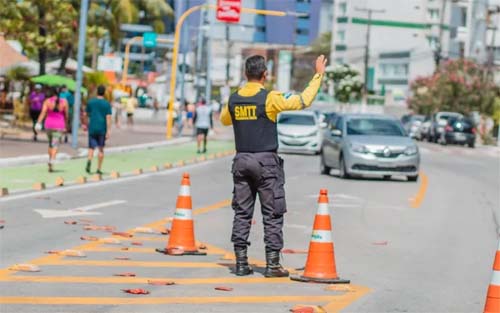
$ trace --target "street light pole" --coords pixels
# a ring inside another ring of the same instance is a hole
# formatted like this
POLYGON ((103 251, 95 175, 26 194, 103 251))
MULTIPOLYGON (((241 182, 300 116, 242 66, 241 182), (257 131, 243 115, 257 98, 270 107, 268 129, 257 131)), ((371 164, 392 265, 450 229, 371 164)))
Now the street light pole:
MULTIPOLYGON (((177 70, 176 71, 177 64, 179 45, 180 33, 183 24, 185 20, 188 16, 194 12, 204 8, 214 10, 218 9, 216 5, 198 5, 191 8, 187 10, 180 16, 176 25, 174 39, 172 58, 171 70, 170 85, 170 89, 169 100, 167 104, 168 108, 167 119, 167 125, 166 136, 168 140, 172 137, 173 115, 173 105, 175 98, 175 90, 177 70)), ((288 14, 282 11, 264 10, 248 8, 241 8, 241 13, 257 14, 277 16, 285 16, 288 14)))
POLYGON ((86 35, 87 21, 87 17, 89 1, 87 0, 82 0, 80 9, 79 32, 79 38, 77 58, 78 63, 76 77, 76 83, 75 98, 73 114, 72 135, 72 147, 77 150, 78 146, 78 134, 80 123, 80 110, 82 97, 81 96, 81 91, 83 76, 83 69, 85 46, 86 35))

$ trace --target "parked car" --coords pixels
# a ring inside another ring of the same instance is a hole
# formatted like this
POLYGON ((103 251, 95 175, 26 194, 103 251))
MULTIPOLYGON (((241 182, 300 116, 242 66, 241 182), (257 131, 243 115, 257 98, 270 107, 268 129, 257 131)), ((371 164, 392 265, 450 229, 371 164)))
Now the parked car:
POLYGON ((415 133, 415 139, 421 141, 428 140, 428 139, 430 135, 430 129, 432 122, 431 118, 430 116, 426 116, 424 120, 419 126, 415 133))
POLYGON ((277 126, 278 130, 279 152, 293 152, 312 153, 317 154, 321 149, 322 136, 321 125, 315 111, 291 111, 279 114, 277 126))
POLYGON ((475 147, 476 134, 476 130, 472 121, 472 120, 465 118, 451 117, 453 118, 448 119, 447 123, 442 134, 442 138, 440 140, 441 144, 445 145, 449 143, 465 145, 466 144, 471 148, 475 147))
POLYGON ((407 133, 411 138, 415 138, 418 130, 420 126, 425 119, 425 115, 417 115, 411 114, 413 115, 410 115, 406 122, 402 122, 404 128, 407 133))
POLYGON ((428 141, 437 143, 442 136, 443 132, 444 134, 444 129, 447 124, 447 121, 451 118, 463 118, 463 115, 459 113, 453 112, 439 112, 433 115, 431 124, 429 132, 428 141))
POLYGON ((332 168, 338 169, 340 178, 348 178, 352 176, 380 175, 387 179, 394 175, 405 175, 409 181, 418 181, 420 158, 418 147, 406 133, 400 121, 392 117, 385 115, 351 114, 343 114, 336 117, 330 124, 324 135, 321 154, 321 174, 329 174, 332 168))

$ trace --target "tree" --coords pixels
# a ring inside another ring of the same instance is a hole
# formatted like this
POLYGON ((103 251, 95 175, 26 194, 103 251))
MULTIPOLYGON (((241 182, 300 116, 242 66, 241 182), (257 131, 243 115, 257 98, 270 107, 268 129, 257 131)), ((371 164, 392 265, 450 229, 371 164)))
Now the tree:
POLYGON ((361 99, 363 84, 359 75, 359 72, 346 64, 337 65, 331 70, 326 73, 328 79, 333 80, 334 85, 335 99, 343 103, 347 103, 353 101, 358 101, 361 99))
POLYGON ((74 39, 74 30, 77 24, 77 12, 70 2, 55 0, 28 0, 20 1, 0 0, 0 30, 8 38, 19 40, 23 46, 24 50, 30 55, 37 55, 40 66, 40 75, 45 74, 45 66, 49 53, 58 53, 66 44, 71 43, 74 39))
POLYGON ((412 94, 409 100, 409 105, 415 112, 423 114, 429 114, 439 111, 451 111, 460 112, 466 114, 473 111, 477 111, 491 116, 494 113, 495 107, 494 103, 496 94, 499 92, 499 87, 495 85, 494 81, 485 74, 485 68, 470 60, 463 59, 447 61, 439 70, 430 76, 417 78, 411 85, 411 90, 412 94))
POLYGON ((295 90, 299 90, 303 88, 309 81, 314 73, 314 63, 317 57, 322 54, 329 58, 331 48, 331 32, 326 32, 321 34, 303 53, 294 53, 296 54, 293 59, 293 66, 292 89, 295 90))
MULTIPOLYGON (((99 50, 98 42, 108 34, 113 47, 118 48, 122 37, 120 29, 120 25, 124 23, 137 23, 152 25, 155 32, 164 33, 164 25, 162 20, 164 16, 173 16, 173 9, 163 0, 96 0, 91 3, 88 15, 88 26, 87 33, 92 53, 92 66, 95 70, 97 63, 97 57, 99 50)), ((104 50, 103 46, 100 50, 104 50)))

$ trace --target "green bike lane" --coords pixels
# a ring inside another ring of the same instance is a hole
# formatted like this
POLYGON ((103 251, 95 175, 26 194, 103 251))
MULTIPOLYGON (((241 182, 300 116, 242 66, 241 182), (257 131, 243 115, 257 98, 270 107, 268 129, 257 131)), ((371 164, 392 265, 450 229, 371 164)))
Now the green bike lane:
MULTIPOLYGON (((106 155, 104 161, 103 166, 104 178, 109 175, 111 171, 116 171, 122 174, 130 173, 139 168, 147 170, 154 166, 158 166, 161 168, 163 164, 191 160, 202 155, 196 153, 196 142, 185 143, 136 151, 114 153, 106 155)), ((89 178, 93 174, 90 175, 85 172, 86 158, 77 158, 56 163, 54 167, 55 171, 49 174, 47 164, 41 164, 9 167, 5 168, 0 168, 0 187, 4 188, 8 188, 9 192, 22 190, 31 189, 35 183, 42 182, 49 186, 55 185, 55 180, 59 177, 63 178, 65 182, 74 182, 81 176, 89 178)), ((234 142, 222 140, 209 142, 206 156, 211 154, 234 150, 234 142)), ((94 158, 92 165, 92 171, 96 171, 97 158, 94 158)))

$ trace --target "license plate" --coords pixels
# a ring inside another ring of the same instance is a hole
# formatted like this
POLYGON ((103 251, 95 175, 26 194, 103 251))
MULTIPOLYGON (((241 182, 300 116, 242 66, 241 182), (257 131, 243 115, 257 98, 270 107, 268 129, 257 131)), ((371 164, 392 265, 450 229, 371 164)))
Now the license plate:
POLYGON ((465 134, 461 133, 457 133, 455 136, 455 139, 458 140, 465 140, 466 138, 465 134))

